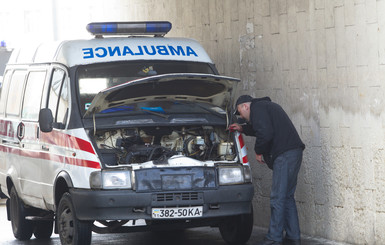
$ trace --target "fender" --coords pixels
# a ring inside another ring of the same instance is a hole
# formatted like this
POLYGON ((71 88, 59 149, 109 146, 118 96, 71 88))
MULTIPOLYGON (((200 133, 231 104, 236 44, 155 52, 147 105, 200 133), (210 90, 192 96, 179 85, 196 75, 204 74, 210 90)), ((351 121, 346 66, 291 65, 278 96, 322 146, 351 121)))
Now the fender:
POLYGON ((20 186, 20 182, 16 181, 16 182, 13 180, 18 180, 18 175, 17 170, 13 167, 15 166, 11 165, 7 172, 6 183, 6 185, 7 193, 3 193, 6 194, 8 196, 10 196, 10 193, 12 186, 15 186, 16 190, 19 196, 21 194, 20 192, 21 188, 20 186))
POLYGON ((55 180, 53 191, 54 192, 53 195, 55 199, 55 206, 57 207, 60 200, 63 194, 69 190, 71 188, 73 188, 73 183, 71 178, 69 174, 65 171, 60 171, 62 172, 59 172, 55 180))

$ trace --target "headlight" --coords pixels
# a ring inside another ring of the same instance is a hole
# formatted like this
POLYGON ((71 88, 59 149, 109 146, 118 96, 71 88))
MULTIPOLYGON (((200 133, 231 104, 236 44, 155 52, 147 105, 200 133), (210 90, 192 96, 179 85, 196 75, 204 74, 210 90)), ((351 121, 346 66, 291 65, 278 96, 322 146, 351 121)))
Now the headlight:
POLYGON ((241 167, 220 167, 218 171, 219 171, 219 183, 220 185, 239 184, 244 183, 244 177, 243 172, 241 167))
POLYGON ((243 168, 244 178, 245 182, 250 183, 252 182, 252 175, 250 166, 246 165, 244 165, 243 168))
POLYGON ((131 172, 127 170, 123 170, 125 171, 100 171, 91 173, 90 178, 90 184, 91 188, 96 189, 130 189, 132 188, 131 177, 131 172))

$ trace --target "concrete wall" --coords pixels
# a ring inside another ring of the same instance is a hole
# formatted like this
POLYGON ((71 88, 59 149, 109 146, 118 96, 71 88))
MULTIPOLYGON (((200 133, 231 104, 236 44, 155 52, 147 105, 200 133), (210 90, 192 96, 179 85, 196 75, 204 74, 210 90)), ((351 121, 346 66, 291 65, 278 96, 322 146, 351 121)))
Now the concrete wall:
MULTIPOLYGON (((41 9, 33 6, 22 14, 12 14, 23 5, 13 3, 14 10, 0 9, 0 19, 10 20, 14 16, 24 16, 23 30, 32 33, 41 30, 42 25, 53 29, 51 35, 55 39, 81 37, 90 37, 85 31, 85 24, 91 21, 168 20, 174 24, 170 36, 192 37, 200 41, 214 60, 221 74, 242 78, 238 94, 249 94, 256 97, 269 96, 284 107, 292 119, 307 147, 305 152, 296 195, 302 233, 357 244, 385 244, 385 138, 383 110, 385 105, 384 97, 385 85, 385 0, 182 0, 100 0, 66 1, 52 0, 46 8, 54 11, 47 17, 41 9), (48 25, 46 19, 53 17, 53 21, 48 25), (38 15, 45 23, 38 22, 38 15)), ((249 158, 252 162, 255 188, 255 225, 267 226, 269 221, 269 199, 271 171, 255 162, 251 150, 249 158)), ((247 138, 248 148, 253 150, 253 138, 247 138)), ((37 0, 33 3, 43 3, 48 1, 37 0)), ((4 22, 0 26, 6 28, 4 22)), ((40 35, 48 36, 46 32, 40 35)))
MULTIPOLYGON (((128 20, 170 20, 175 28, 170 35, 192 37, 200 41, 208 51, 222 74, 242 78, 242 83, 239 88, 239 94, 244 93, 254 96, 269 96, 284 107, 294 122, 306 146, 296 197, 298 205, 301 227, 303 233, 355 244, 385 244, 385 238, 385 137, 383 112, 384 108, 385 56, 385 0, 379 0, 198 0, 134 0, 121 2, 123 11, 128 20)), ((255 225, 267 226, 269 221, 269 197, 271 173, 266 167, 255 163, 252 138, 247 139, 253 166, 253 175, 256 188, 255 203, 255 225)))

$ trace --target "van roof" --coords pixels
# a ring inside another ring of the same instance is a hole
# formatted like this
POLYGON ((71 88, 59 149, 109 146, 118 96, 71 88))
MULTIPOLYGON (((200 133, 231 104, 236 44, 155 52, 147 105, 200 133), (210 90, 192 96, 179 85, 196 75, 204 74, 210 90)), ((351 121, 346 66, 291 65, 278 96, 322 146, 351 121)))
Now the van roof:
POLYGON ((146 37, 111 37, 107 38, 97 38, 86 40, 70 40, 32 45, 22 48, 14 50, 8 64, 45 63, 50 63, 54 62, 61 63, 69 67, 95 63, 119 61, 142 60, 158 60, 189 61, 196 62, 213 63, 209 56, 200 44, 196 40, 184 38, 146 37))

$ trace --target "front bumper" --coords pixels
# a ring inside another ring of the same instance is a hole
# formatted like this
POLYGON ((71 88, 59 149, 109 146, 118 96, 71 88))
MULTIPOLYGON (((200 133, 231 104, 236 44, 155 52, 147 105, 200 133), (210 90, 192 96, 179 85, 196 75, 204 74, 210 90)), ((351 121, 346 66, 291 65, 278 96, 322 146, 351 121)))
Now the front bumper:
POLYGON ((244 214, 250 214, 251 204, 254 192, 253 184, 248 184, 225 186, 221 186, 216 189, 206 190, 176 191, 161 192, 141 193, 137 193, 132 190, 97 190, 71 189, 70 192, 75 210, 76 215, 79 220, 135 220, 139 219, 152 220, 151 214, 152 208, 169 207, 203 206, 203 217, 198 218, 214 218, 244 214))

